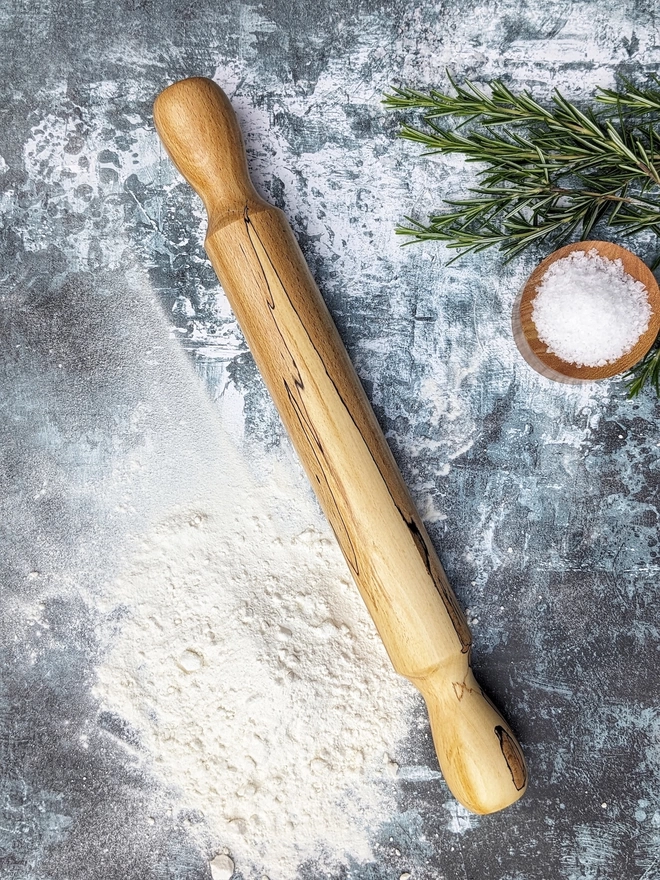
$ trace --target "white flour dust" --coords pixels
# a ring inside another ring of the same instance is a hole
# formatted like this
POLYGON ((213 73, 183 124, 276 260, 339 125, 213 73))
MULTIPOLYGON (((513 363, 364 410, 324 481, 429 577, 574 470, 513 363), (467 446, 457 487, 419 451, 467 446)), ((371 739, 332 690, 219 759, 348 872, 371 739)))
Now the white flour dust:
POLYGON ((394 809, 396 764, 390 757, 405 735, 414 690, 394 673, 334 541, 305 495, 300 509, 292 513, 286 491, 272 475, 265 486, 243 475, 241 485, 229 488, 221 501, 198 503, 195 508, 175 512, 143 538, 139 548, 107 596, 106 612, 125 608, 124 622, 99 673, 97 693, 105 707, 121 715, 140 732, 143 746, 167 783, 179 789, 182 805, 202 811, 218 846, 226 848, 245 877, 266 875, 272 880, 290 880, 303 860, 318 858, 327 868, 349 853, 353 859, 370 860, 370 834, 394 809))

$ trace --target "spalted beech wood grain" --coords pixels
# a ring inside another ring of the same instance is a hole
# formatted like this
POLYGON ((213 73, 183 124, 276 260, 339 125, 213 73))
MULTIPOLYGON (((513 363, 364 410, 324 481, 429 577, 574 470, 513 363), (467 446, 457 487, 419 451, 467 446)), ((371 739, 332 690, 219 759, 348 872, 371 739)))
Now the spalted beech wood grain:
POLYGON ((459 801, 477 814, 500 810, 518 799, 526 788, 524 757, 510 729, 475 681, 470 666, 470 635, 466 622, 331 318, 283 213, 263 200, 251 185, 238 124, 226 95, 209 79, 193 78, 171 85, 157 99, 154 110, 157 130, 174 163, 203 199, 210 219, 205 247, 231 304, 257 364, 313 486, 396 670, 414 683, 426 698, 438 758, 448 786, 459 801))

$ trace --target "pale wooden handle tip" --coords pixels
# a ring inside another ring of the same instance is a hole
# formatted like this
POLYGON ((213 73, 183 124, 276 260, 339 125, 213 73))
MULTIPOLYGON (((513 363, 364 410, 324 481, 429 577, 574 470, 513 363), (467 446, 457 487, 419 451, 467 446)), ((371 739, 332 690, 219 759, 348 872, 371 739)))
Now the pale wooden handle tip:
POLYGON ((527 782, 527 771, 522 751, 507 723, 483 692, 475 679, 466 659, 455 664, 449 663, 422 681, 414 680, 426 701, 436 751, 444 778, 455 797, 467 808, 477 814, 493 813, 511 805, 525 793, 527 782))
POLYGON ((203 200, 208 212, 211 225, 225 214, 241 211, 245 203, 263 204, 251 183, 239 125, 229 99, 215 81, 202 77, 194 77, 174 83, 161 92, 154 104, 154 120, 157 131, 174 164, 203 200))

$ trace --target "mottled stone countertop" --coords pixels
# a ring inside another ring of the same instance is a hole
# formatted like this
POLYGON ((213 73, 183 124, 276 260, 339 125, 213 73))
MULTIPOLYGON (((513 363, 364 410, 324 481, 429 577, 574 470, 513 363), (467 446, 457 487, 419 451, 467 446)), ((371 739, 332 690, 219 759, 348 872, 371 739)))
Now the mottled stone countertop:
MULTIPOLYGON (((546 98, 554 87, 581 101, 622 73, 637 76, 660 67, 659 9, 651 2, 472 0, 416 4, 407 0, 274 0, 270 3, 101 0, 89 3, 16 0, 0 8, 2 92, 0 137, 2 392, 1 402, 2 614, 0 625, 0 875, 3 880, 208 879, 208 859, 184 824, 165 812, 143 833, 149 779, 124 757, 121 726, 99 713, 92 686, 106 647, 93 597, 117 567, 116 548, 162 507, 180 497, 206 450, 196 414, 196 393, 211 401, 237 448, 265 463, 290 454, 283 431, 203 252, 204 221, 200 203, 167 161, 153 129, 151 102, 164 85, 190 74, 212 76, 228 91, 242 121, 255 183, 288 216, 472 625, 476 670, 518 731, 532 779, 525 799, 502 814, 479 818, 446 809, 450 797, 440 779, 400 779, 397 805, 369 864, 349 864, 323 877, 395 880, 406 869, 414 880, 657 880, 660 876, 659 544, 660 406, 651 391, 630 403, 619 381, 570 387, 551 383, 529 370, 512 343, 509 318, 516 294, 543 251, 506 263, 489 251, 450 265, 440 245, 401 248, 392 231, 405 212, 422 217, 446 195, 461 193, 474 177, 460 160, 425 159, 395 137, 396 121, 379 103, 388 84, 444 85, 447 67, 459 77, 496 77, 546 98)), ((422 765, 434 766, 421 714, 407 744, 422 765)), ((648 258, 653 242, 639 241, 636 250, 648 258)))

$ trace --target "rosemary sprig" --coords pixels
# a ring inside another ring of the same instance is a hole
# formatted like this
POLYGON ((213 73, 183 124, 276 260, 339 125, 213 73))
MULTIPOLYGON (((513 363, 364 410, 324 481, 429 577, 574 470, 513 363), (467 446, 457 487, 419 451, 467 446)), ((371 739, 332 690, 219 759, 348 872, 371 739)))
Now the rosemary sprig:
MULTIPOLYGON (((422 125, 403 124, 399 135, 426 148, 426 154, 462 154, 468 162, 480 163, 477 186, 470 189, 466 198, 445 200, 448 210, 432 214, 426 223, 410 218, 395 231, 410 238, 407 243, 438 239, 460 255, 496 246, 510 259, 533 244, 549 244, 555 247, 572 239, 587 239, 598 224, 629 235, 646 230, 660 236, 660 130, 660 77, 652 77, 645 89, 623 80, 620 90, 600 89, 593 108, 582 110, 556 91, 546 108, 526 92, 515 94, 499 79, 483 88, 469 81, 459 85, 450 75, 453 95, 434 89, 427 92, 395 87, 383 102, 388 108, 421 113, 422 125)), ((648 381, 660 395, 660 339, 650 354, 628 374, 629 396, 635 396, 648 381)))
POLYGON ((469 200, 449 200, 450 214, 432 216, 428 224, 403 225, 396 231, 415 240, 436 238, 464 252, 496 245, 510 257, 530 245, 547 239, 556 245, 574 235, 585 239, 598 221, 629 234, 649 228, 660 233, 660 156, 654 150, 660 138, 649 119, 657 103, 660 114, 660 90, 635 88, 630 82, 621 93, 603 89, 597 97, 606 111, 581 110, 556 91, 550 108, 543 107, 525 92, 517 96, 499 79, 490 83, 487 92, 470 82, 460 85, 451 79, 455 94, 451 95, 432 89, 428 94, 399 87, 384 99, 387 107, 421 111, 424 127, 403 124, 400 135, 427 148, 426 153, 460 153, 469 161, 482 163, 478 187, 471 190, 469 200), (455 131, 438 121, 449 116, 460 123, 455 131))
POLYGON ((637 364, 632 367, 624 376, 629 398, 637 396, 648 382, 655 390, 657 395, 660 396, 660 337, 643 359, 637 364))

